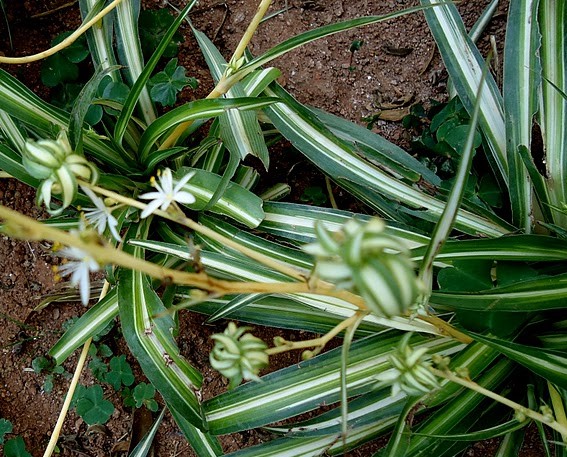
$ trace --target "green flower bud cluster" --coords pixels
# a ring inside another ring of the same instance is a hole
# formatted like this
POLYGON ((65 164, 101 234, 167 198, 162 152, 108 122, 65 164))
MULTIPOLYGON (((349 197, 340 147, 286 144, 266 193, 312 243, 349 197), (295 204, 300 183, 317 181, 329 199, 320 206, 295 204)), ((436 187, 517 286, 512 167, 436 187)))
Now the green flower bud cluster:
POLYGON ((42 139, 37 141, 27 140, 23 152, 23 164, 29 174, 34 177, 43 181, 37 190, 36 202, 39 207, 44 201, 47 211, 53 215, 61 214, 72 202, 76 196, 78 189, 77 178, 94 183, 98 178, 98 172, 95 166, 87 160, 84 156, 74 153, 64 131, 61 131, 56 140, 42 139), (62 201, 62 206, 58 208, 51 207, 51 200, 52 194, 59 195, 62 201))
POLYGON ((267 345, 260 339, 247 332, 251 327, 238 327, 235 323, 230 322, 226 330, 221 334, 213 334, 212 338, 216 343, 210 355, 210 361, 213 368, 218 371, 230 381, 229 388, 233 388, 237 386, 244 380, 259 380, 258 374, 260 370, 268 366, 268 356, 266 352, 267 345))
POLYGON ((420 396, 429 392, 434 388, 440 387, 438 381, 429 368, 431 364, 426 361, 425 355, 427 352, 427 348, 420 348, 415 350, 408 344, 412 333, 407 333, 400 341, 396 350, 388 357, 394 369, 377 376, 380 382, 379 386, 386 384, 392 384, 392 395, 395 396, 401 391, 410 396, 420 396))
POLYGON ((402 315, 413 305, 420 291, 420 283, 414 271, 408 250, 399 240, 385 232, 385 223, 380 219, 375 218, 366 223, 356 220, 349 220, 339 232, 331 232, 319 223, 314 226, 318 242, 304 246, 304 250, 316 257, 314 275, 341 288, 349 289, 363 297, 368 308, 377 315, 388 317, 402 315))

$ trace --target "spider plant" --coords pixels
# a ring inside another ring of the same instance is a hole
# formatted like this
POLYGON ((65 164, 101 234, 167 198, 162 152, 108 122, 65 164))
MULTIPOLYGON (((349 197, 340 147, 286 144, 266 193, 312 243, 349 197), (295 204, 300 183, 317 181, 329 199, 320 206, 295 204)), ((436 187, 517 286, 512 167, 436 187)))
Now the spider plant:
MULTIPOLYGON (((503 435, 500 455, 516 455, 527 424, 536 417, 547 454, 553 452, 540 421, 552 424, 555 442, 566 425, 564 406, 567 384, 563 309, 566 297, 565 187, 563 159, 565 151, 564 5, 553 1, 511 0, 505 48, 503 91, 484 69, 485 63, 452 3, 423 0, 422 6, 381 16, 361 17, 307 31, 255 57, 243 50, 270 2, 264 1, 233 58, 227 63, 206 35, 190 27, 217 84, 208 98, 184 104, 160 116, 147 94, 147 83, 170 39, 196 2, 187 3, 149 61, 142 61, 136 24, 140 1, 124 0, 87 37, 97 71, 68 114, 43 101, 6 72, 0 72, 2 96, 0 169, 35 188, 54 216, 41 224, 0 207, 5 231, 13 236, 51 240, 73 247, 78 274, 72 277, 84 287, 86 258, 100 268, 108 263, 106 292, 49 351, 58 364, 118 316, 127 344, 199 456, 223 455, 217 436, 260 427, 270 430, 275 439, 230 455, 279 456, 339 455, 392 431, 388 446, 375 455, 459 455, 470 442, 503 435), (363 127, 299 103, 276 82, 279 71, 267 65, 274 59, 315 39, 418 11, 425 14, 457 93, 471 117, 459 171, 447 190, 441 178, 411 155, 363 127), (253 191, 260 174, 241 161, 252 154, 269 170, 268 136, 275 130, 338 185, 386 222, 346 211, 262 199, 253 191), (225 375, 252 380, 204 402, 198 397, 203 378, 179 351, 172 332, 177 312, 205 313, 211 322, 226 318, 246 323, 325 334, 308 342, 279 341, 269 349, 245 330, 230 326, 217 340, 211 360, 225 375), (410 389, 396 378, 396 364, 404 354, 420 354, 413 361, 440 380, 433 389, 410 389), (465 188, 470 175, 491 174, 506 204, 496 209, 465 188), (265 356, 292 349, 304 350, 305 361, 257 378, 265 356), (96 97, 98 85, 107 78, 130 86, 125 102, 96 97), (85 228, 75 208, 95 203, 106 224, 85 228), (94 103, 106 109, 101 124, 90 127, 83 122, 87 107, 94 103), (531 150, 534 115, 541 126, 544 152, 531 150), (326 341, 340 333, 345 346, 320 354, 326 341), (512 399, 523 417, 486 395, 512 399), (332 405, 307 421, 296 418, 323 405, 332 405), (482 145, 473 161, 475 128, 482 134, 482 145), (429 412, 417 425, 409 418, 429 412), (110 223, 119 236, 107 237, 110 223), (437 368, 422 359, 428 353, 437 368), (52 202, 51 193, 60 198, 62 205, 52 202), (545 415, 533 414, 542 405, 545 415)), ((85 21, 102 10, 104 1, 80 0, 85 21)))

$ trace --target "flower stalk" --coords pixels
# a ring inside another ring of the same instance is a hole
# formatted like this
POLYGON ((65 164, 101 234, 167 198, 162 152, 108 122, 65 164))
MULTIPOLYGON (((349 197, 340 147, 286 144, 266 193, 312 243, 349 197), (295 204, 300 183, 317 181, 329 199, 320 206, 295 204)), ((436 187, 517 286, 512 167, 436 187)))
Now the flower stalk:
MULTIPOLYGON (((206 99, 212 99, 221 97, 229 91, 232 86, 242 79, 246 75, 237 72, 242 63, 244 52, 261 22, 273 0, 261 0, 256 13, 246 30, 230 60, 226 73, 220 79, 212 91, 207 95, 206 99)), ((187 121, 178 125, 169 136, 168 135, 158 149, 163 150, 172 147, 187 129, 192 125, 193 121, 187 121)))
POLYGON ((567 426, 559 422, 547 414, 539 413, 483 387, 471 380, 467 377, 459 376, 448 369, 441 370, 436 368, 430 367, 431 372, 436 376, 443 378, 456 383, 462 386, 477 392, 500 403, 513 409, 519 417, 527 417, 545 424, 554 430, 560 433, 563 437, 567 436, 567 426))
POLYGON ((122 0, 114 0, 90 20, 82 25, 65 39, 58 44, 46 50, 36 54, 20 57, 12 57, 0 56, 0 63, 11 64, 25 64, 44 59, 66 48, 72 44, 83 34, 102 19, 122 2, 122 0))
POLYGON ((186 285, 221 295, 251 293, 309 293, 330 296, 342 299, 351 303, 362 309, 366 309, 362 298, 343 290, 336 290, 332 284, 320 282, 313 286, 305 282, 266 283, 229 281, 212 278, 205 273, 192 273, 165 268, 155 264, 133 256, 100 241, 87 241, 64 231, 43 224, 8 208, 0 206, 0 219, 4 220, 3 231, 13 237, 30 240, 48 240, 77 248, 89 254, 100 265, 111 264, 139 271, 158 279, 167 284, 174 283, 180 285, 186 285))

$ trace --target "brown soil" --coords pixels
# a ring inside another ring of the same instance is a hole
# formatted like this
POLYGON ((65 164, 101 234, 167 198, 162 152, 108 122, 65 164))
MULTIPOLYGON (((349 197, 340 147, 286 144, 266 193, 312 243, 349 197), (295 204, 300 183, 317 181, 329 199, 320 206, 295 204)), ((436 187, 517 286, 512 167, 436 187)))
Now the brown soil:
MULTIPOLYGON (((358 122, 364 117, 375 115, 385 106, 398 104, 403 111, 413 103, 429 104, 430 99, 444 100, 446 76, 422 15, 412 15, 324 39, 295 51, 273 63, 282 70, 281 84, 301 101, 358 122), (352 54, 349 49, 353 40, 363 40, 363 46, 352 54)), ((61 334, 63 323, 71 317, 81 314, 86 308, 74 303, 55 303, 39 312, 32 312, 42 297, 56 288, 50 266, 57 262, 42 244, 16 241, 0 236, 0 345, 3 361, 0 371, 0 416, 14 423, 14 432, 25 439, 28 451, 35 457, 42 454, 56 420, 68 383, 64 377, 56 378, 54 391, 49 394, 42 392, 43 375, 37 375, 30 369, 33 358, 46 353, 61 334)), ((251 51, 257 55, 284 39, 317 26, 368 14, 381 14, 418 4, 409 0, 351 0, 288 0, 289 9, 263 24, 252 42, 251 51)), ((0 48, 7 55, 25 55, 45 49, 58 33, 75 28, 79 21, 76 3, 55 12, 67 0, 45 0, 38 2, 5 2, 15 48, 9 48, 5 26, 0 24, 0 48), (43 12, 52 12, 44 17, 31 17, 43 12)), ((117 408, 110 422, 103 428, 90 428, 73 412, 69 416, 64 427, 61 456, 94 456, 125 455, 118 452, 130 438, 133 412, 124 407, 118 395, 110 387, 105 393, 117 408)), ((192 16, 195 26, 209 35, 227 58, 257 8, 257 0, 203 0, 192 16)), ((191 362, 204 373, 206 388, 203 396, 210 397, 226 389, 226 382, 209 367, 208 356, 211 346, 210 334, 221 330, 221 326, 204 326, 202 317, 184 314, 181 320, 179 347, 191 362)), ((315 168, 287 150, 279 153, 280 160, 274 160, 271 179, 288 182, 294 189, 290 198, 297 201, 307 185, 316 179, 315 168)), ((186 93, 181 97, 186 100, 202 97, 212 88, 212 82, 198 48, 186 26, 182 31, 187 38, 181 46, 179 60, 202 83, 197 93, 186 93)), ((34 192, 24 185, 5 179, 0 181, 0 203, 38 218, 46 216, 33 205, 34 192)), ((189 456, 193 454, 170 416, 166 416, 157 436, 155 455, 162 457, 189 456)), ((30 88, 46 98, 51 94, 39 80, 39 62, 8 69, 30 88)), ((222 437, 223 448, 228 453, 270 438, 265 433, 253 431, 222 437)), ((374 128, 387 138, 403 146, 408 144, 409 135, 397 123, 379 119, 374 128)), ((469 27, 489 0, 465 1, 460 6, 469 27)), ((495 443, 477 443, 465 455, 478 456, 494 455, 495 443)), ((505 15, 500 14, 492 22, 485 36, 494 33, 502 44, 505 15)), ((115 331, 105 341, 117 353, 129 353, 115 331)), ((296 353, 275 359, 272 369, 298 362, 296 353)), ((372 455, 380 443, 374 443, 348 455, 359 456, 372 455)), ((523 450, 526 457, 543 455, 539 447, 531 443, 523 450)), ((258 328, 257 335, 269 342, 276 332, 258 328)), ((163 8, 162 0, 148 0, 143 2, 145 8, 163 8)), ((77 358, 75 354, 64 364, 67 370, 72 371, 77 358)), ((277 11, 285 7, 284 0, 276 0, 271 10, 277 11)), ((88 385, 94 381, 87 371, 81 382, 88 385)), ((128 359, 142 380, 135 361, 128 359)))

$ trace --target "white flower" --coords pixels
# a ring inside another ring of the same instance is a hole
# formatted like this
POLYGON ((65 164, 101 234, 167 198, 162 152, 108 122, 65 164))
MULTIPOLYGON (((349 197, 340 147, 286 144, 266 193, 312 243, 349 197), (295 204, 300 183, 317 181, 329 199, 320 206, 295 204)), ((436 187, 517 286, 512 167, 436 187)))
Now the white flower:
POLYGON ((81 185, 83 191, 95 205, 95 208, 83 208, 87 220, 91 225, 95 227, 100 236, 102 235, 108 226, 112 236, 118 241, 122 240, 116 228, 118 223, 117 219, 112 214, 111 210, 105 204, 103 200, 96 195, 93 191, 81 185))
POLYGON ((173 185, 173 178, 170 168, 165 168, 162 172, 158 184, 152 177, 152 184, 157 190, 157 192, 150 192, 139 196, 142 199, 152 200, 142 212, 141 217, 146 218, 151 214, 159 207, 162 211, 166 211, 170 204, 175 201, 184 204, 190 204, 196 201, 195 197, 189 192, 181 190, 186 183, 193 177, 194 172, 190 172, 179 181, 175 187, 173 185))
POLYGON ((62 277, 71 275, 71 284, 75 286, 79 285, 81 300, 84 305, 87 305, 90 297, 90 273, 92 272, 99 271, 100 265, 91 257, 86 253, 80 249, 72 247, 67 247, 60 250, 59 254, 64 257, 72 260, 66 262, 58 268, 58 274, 62 277))

